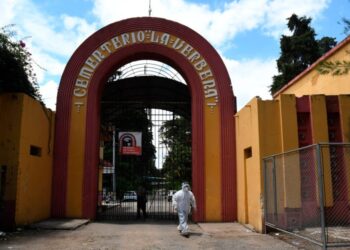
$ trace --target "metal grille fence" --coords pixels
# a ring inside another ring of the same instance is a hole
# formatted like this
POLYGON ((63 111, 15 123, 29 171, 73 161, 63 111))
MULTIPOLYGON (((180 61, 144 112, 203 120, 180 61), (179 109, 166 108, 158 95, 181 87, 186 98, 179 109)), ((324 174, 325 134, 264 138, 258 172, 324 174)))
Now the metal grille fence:
POLYGON ((339 247, 350 246, 350 144, 334 143, 316 144, 281 154, 271 156, 264 159, 264 185, 265 199, 264 203, 265 215, 265 225, 307 240, 324 248, 331 247, 339 247))
MULTIPOLYGON (((99 200, 97 206, 97 220, 134 220, 140 218, 147 218, 159 220, 177 220, 177 214, 172 206, 172 194, 180 189, 182 180, 191 180, 191 123, 185 118, 167 110, 149 108, 145 103, 114 103, 107 115, 102 117, 102 122, 112 124, 112 130, 100 128, 103 140, 103 163, 99 186, 99 200), (142 153, 138 155, 121 154, 122 141, 114 138, 122 131, 142 131, 142 153), (141 209, 140 192, 144 195, 145 209, 141 209)), ((172 104, 186 107, 187 103, 178 103, 172 104)))

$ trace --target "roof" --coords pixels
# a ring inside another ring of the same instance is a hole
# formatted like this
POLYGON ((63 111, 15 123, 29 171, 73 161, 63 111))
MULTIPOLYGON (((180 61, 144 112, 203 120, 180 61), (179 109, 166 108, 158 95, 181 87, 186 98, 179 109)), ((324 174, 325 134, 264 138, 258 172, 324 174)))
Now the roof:
POLYGON ((316 68, 319 63, 327 59, 338 51, 350 42, 350 34, 349 36, 339 43, 333 48, 322 56, 316 61, 306 69, 294 78, 287 84, 285 85, 279 90, 275 93, 273 94, 273 98, 277 97, 280 94, 293 85, 297 82, 303 77, 311 71, 316 68))

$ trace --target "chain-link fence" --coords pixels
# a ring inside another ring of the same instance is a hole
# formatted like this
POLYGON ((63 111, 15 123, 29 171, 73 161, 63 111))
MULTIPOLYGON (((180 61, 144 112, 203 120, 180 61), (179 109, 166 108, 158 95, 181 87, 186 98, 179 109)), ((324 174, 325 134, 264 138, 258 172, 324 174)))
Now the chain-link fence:
POLYGON ((310 241, 326 249, 328 247, 341 247, 350 246, 350 144, 331 143, 327 144, 316 144, 281 154, 271 156, 264 159, 265 225, 310 241))

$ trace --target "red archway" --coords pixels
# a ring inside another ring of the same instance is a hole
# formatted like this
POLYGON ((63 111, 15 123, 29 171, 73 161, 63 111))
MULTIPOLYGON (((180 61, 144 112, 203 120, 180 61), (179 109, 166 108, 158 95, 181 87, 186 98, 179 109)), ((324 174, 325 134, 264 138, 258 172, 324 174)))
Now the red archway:
POLYGON ((52 215, 56 217, 77 217, 94 218, 96 213, 97 193, 97 176, 99 133, 99 104, 104 83, 113 70, 129 62, 140 59, 153 59, 169 64, 181 73, 189 85, 192 102, 192 129, 193 133, 192 154, 193 190, 196 195, 198 206, 197 221, 208 221, 212 220, 231 221, 236 220, 236 174, 234 114, 236 110, 235 101, 227 71, 220 57, 212 46, 201 36, 187 27, 175 22, 158 18, 142 17, 144 18, 132 18, 111 24, 96 32, 80 45, 69 61, 63 74, 58 92, 57 103, 53 182, 52 215), (206 214, 207 199, 218 199, 212 196, 220 189, 220 215, 212 218, 206 214), (206 162, 210 140, 218 140, 219 164, 213 167, 206 162), (218 114, 216 123, 219 127, 218 136, 209 137, 207 132, 210 122, 210 112, 218 114), (218 187, 210 194, 210 177, 205 174, 213 171, 221 176, 213 178, 218 187), (74 209, 70 208, 70 197, 77 197, 81 192, 81 198, 74 209), (72 178, 78 177, 82 171, 82 187, 73 185, 72 178), (81 144, 75 143, 75 132, 83 132, 81 144), (183 49, 175 50, 175 44, 180 41, 185 44, 183 49), (75 161, 82 163, 81 170, 71 167, 75 161), (77 80, 79 76, 89 77, 89 81, 83 81, 77 80), (155 34, 162 34, 163 44, 155 34), (89 71, 83 71, 86 64, 90 65, 89 71), (112 52, 108 43, 118 49, 112 52), (198 72, 204 66, 210 69, 206 71, 198 72), (81 161, 73 159, 83 154, 81 161), (173 46, 164 46, 165 41, 173 46), (210 76, 213 80, 203 81, 210 76), (82 189, 80 193, 76 191, 77 187, 82 189), (92 62, 95 57, 96 61, 92 62))

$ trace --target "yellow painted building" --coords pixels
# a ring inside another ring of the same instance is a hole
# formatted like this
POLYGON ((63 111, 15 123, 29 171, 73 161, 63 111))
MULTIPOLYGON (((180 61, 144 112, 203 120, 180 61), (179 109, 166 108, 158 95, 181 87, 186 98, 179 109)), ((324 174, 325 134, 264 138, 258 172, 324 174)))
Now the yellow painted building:
MULTIPOLYGON (((321 75, 317 70, 317 65, 322 61, 350 60, 350 36, 294 79, 274 95, 274 100, 262 100, 258 97, 253 99, 235 115, 236 124, 237 172, 238 222, 245 224, 249 224, 261 233, 264 228, 264 213, 263 160, 266 157, 299 148, 301 144, 301 133, 298 127, 298 111, 299 105, 301 110, 307 108, 310 116, 310 128, 311 134, 308 143, 312 144, 330 141, 329 134, 328 114, 333 102, 336 102, 339 107, 339 112, 342 142, 349 142, 350 130, 349 124, 350 114, 350 74, 338 76, 329 75, 321 75)), ((278 209, 296 209, 301 207, 300 167, 298 158, 295 163, 285 167, 278 177, 278 197, 284 197, 280 204, 284 205, 278 209)), ((324 152, 323 157, 325 164, 325 196, 326 206, 332 206, 333 202, 331 173, 329 161, 329 152, 324 152)), ((350 183, 349 175, 348 182, 350 183)))
POLYGON ((298 97, 305 95, 315 95, 319 94, 323 95, 339 95, 350 94, 350 89, 349 74, 350 73, 338 76, 334 76, 330 74, 321 75, 317 69, 317 65, 322 61, 341 61, 345 60, 350 61, 350 36, 349 36, 341 42, 334 48, 327 53, 307 69, 291 81, 280 90, 274 94, 274 98, 276 98, 282 94, 293 94, 298 97))
MULTIPOLYGON (((275 100, 264 101, 259 98, 255 98, 237 113, 235 117, 236 121, 236 130, 237 138, 236 142, 237 152, 237 158, 238 218, 239 222, 252 225, 256 230, 261 231, 263 227, 263 174, 262 161, 264 157, 298 147, 297 140, 296 111, 295 113, 295 97, 292 95, 287 95, 275 100)), ((286 195, 296 190, 289 185, 285 187, 286 195)), ((298 171, 289 170, 291 174, 298 175, 298 171)))
POLYGON ((25 225, 50 217, 51 213, 51 197, 53 142, 54 114, 51 110, 47 109, 39 102, 24 94, 12 93, 0 94, 0 159, 1 175, 2 210, 0 216, 2 226, 25 225))

